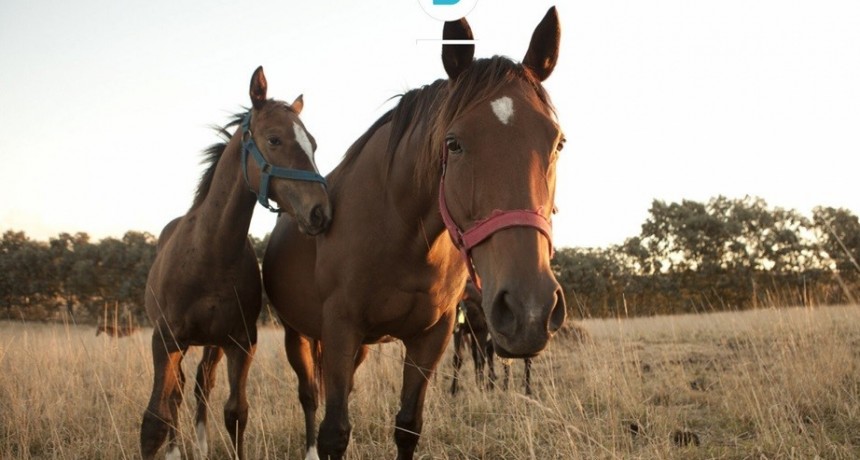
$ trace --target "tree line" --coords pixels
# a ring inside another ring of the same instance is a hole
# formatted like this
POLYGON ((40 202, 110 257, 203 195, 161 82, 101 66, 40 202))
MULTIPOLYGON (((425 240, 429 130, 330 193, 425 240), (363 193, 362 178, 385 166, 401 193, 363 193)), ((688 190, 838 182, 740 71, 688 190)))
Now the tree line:
MULTIPOLYGON (((654 200, 639 235, 628 238, 621 244, 603 248, 562 248, 557 251, 552 264, 567 298, 569 313, 575 317, 601 317, 621 315, 644 315, 754 308, 760 306, 832 304, 854 302, 860 285, 860 220, 846 208, 816 207, 810 219, 793 210, 771 207, 759 197, 732 199, 720 196, 703 203, 684 199, 679 203, 654 200)), ((108 237, 94 243, 86 233, 62 233, 46 242, 29 239, 24 232, 8 230, 0 241, 0 318, 40 320, 69 316, 80 322, 92 322, 108 316, 114 320, 146 323, 143 300, 147 274, 155 255, 156 238, 149 233, 129 231, 120 239, 108 237)), ((263 239, 251 237, 260 261, 269 236, 263 239)))
POLYGON ((566 248, 559 251, 554 260, 557 276, 565 291, 571 313, 587 316, 649 315, 753 308, 765 306, 840 304, 855 301, 860 279, 860 223, 857 216, 844 208, 814 207, 811 220, 794 210, 771 207, 761 198, 749 197, 734 199, 718 196, 705 203, 687 200, 676 203, 654 200, 639 235, 627 239, 622 244, 604 248, 566 248))

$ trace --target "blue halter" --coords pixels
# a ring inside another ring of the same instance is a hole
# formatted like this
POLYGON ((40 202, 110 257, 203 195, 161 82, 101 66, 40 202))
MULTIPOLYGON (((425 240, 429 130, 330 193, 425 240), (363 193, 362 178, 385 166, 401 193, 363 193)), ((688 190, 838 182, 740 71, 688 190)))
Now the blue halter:
POLYGON ((260 204, 271 211, 279 213, 283 210, 271 206, 268 199, 268 190, 271 177, 294 180, 316 182, 321 183, 325 188, 327 184, 324 177, 314 171, 293 169, 274 166, 268 163, 256 145, 250 132, 251 112, 249 111, 245 116, 242 122, 242 166, 244 177, 251 191, 255 193, 260 204), (254 192, 248 179, 247 162, 249 152, 251 154, 261 171, 260 186, 260 192, 254 192))

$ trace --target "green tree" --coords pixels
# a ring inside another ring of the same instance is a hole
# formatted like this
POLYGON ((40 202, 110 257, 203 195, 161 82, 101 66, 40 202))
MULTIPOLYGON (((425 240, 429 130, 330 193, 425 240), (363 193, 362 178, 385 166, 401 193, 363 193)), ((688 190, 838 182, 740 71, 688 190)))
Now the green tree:
POLYGON ((815 207, 813 211, 813 221, 821 248, 832 262, 837 270, 842 276, 852 280, 857 279, 860 274, 860 229, 860 223, 857 216, 847 209, 827 207, 815 207))

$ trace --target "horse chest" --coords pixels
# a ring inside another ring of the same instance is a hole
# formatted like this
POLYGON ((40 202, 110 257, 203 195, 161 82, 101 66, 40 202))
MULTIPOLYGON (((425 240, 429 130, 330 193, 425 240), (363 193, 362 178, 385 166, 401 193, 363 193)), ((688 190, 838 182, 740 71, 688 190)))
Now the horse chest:
POLYGON ((364 317, 364 322, 370 335, 388 335, 401 338, 411 336, 419 333, 438 323, 448 309, 441 306, 440 301, 425 293, 403 293, 390 297, 386 302, 382 302, 366 309, 364 317))

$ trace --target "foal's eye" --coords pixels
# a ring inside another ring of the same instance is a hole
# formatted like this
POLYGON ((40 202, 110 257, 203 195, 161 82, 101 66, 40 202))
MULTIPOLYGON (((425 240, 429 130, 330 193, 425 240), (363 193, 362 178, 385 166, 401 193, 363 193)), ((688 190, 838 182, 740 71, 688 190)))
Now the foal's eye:
POLYGON ((560 152, 562 151, 564 147, 566 142, 566 138, 562 138, 559 142, 556 149, 559 153, 560 152))
POLYGON ((449 153, 456 154, 462 153, 462 147, 457 140, 457 139, 452 136, 446 137, 446 147, 449 153))
POLYGON ((270 137, 266 140, 270 146, 280 146, 282 143, 281 139, 277 137, 270 137))

